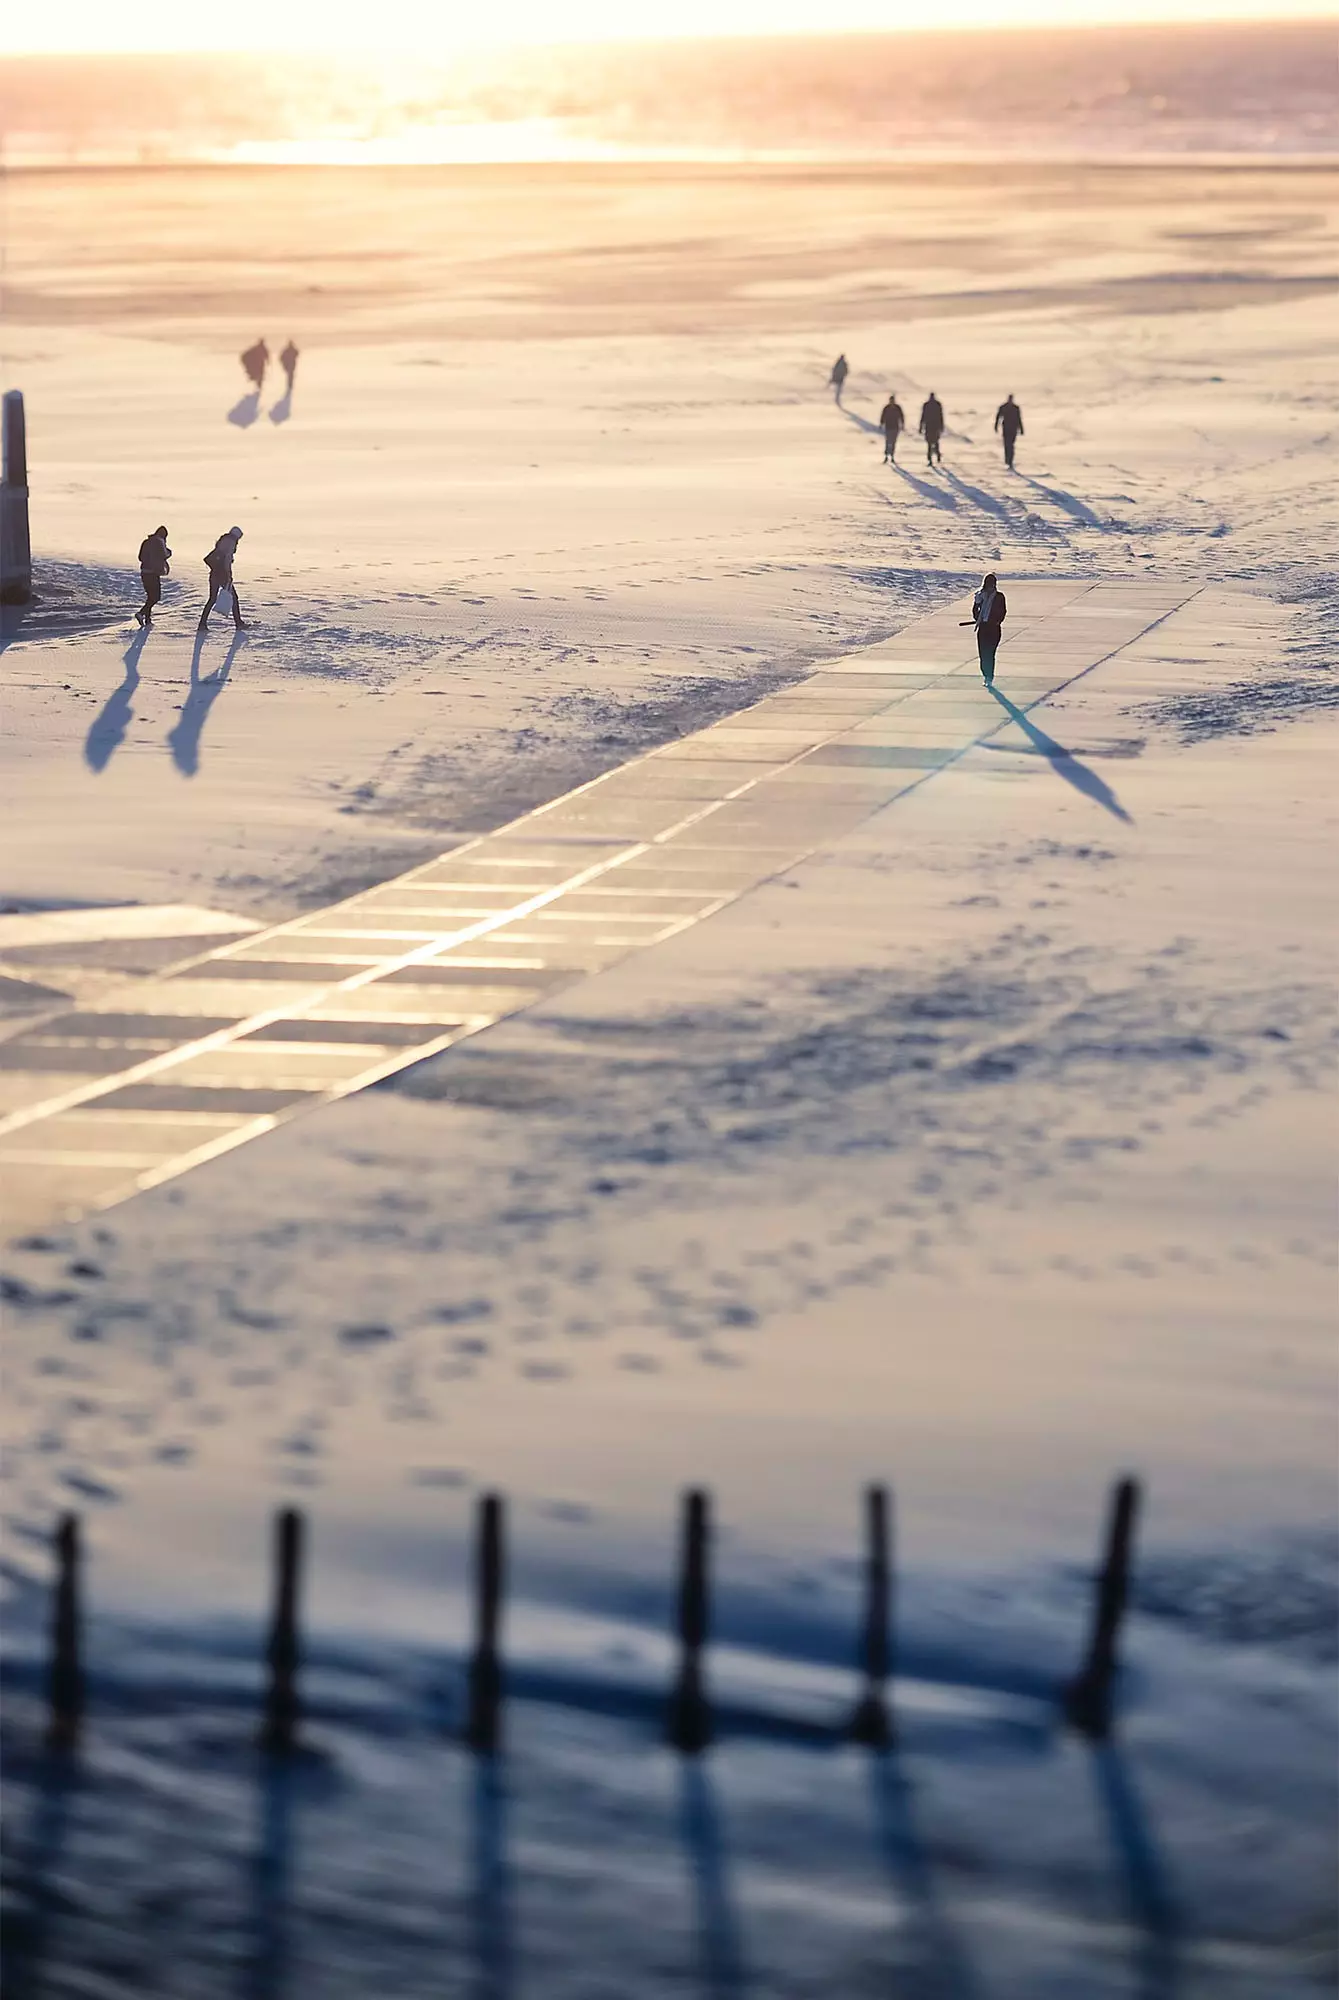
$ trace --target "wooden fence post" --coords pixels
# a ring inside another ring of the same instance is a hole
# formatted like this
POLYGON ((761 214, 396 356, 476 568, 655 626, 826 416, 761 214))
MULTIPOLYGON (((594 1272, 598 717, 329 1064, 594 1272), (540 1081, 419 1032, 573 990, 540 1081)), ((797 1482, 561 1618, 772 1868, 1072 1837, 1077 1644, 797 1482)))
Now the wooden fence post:
POLYGON ((668 1715, 668 1738, 673 1746, 691 1755, 707 1747, 711 1739, 711 1716, 704 1685, 702 1655, 709 1633, 709 1567, 710 1511, 709 1496, 696 1488, 684 1495, 676 1626, 680 1647, 680 1663, 668 1715))
POLYGON ((504 1505, 501 1496, 491 1493, 480 1498, 477 1519, 475 1559, 475 1597, 476 1639, 468 1676, 467 1740, 474 1749, 490 1754, 496 1750, 500 1737, 502 1682, 499 1642, 505 1580, 504 1505))
POLYGON ((69 1512, 61 1517, 53 1537, 57 1569, 53 1598, 48 1683, 48 1746, 62 1750, 73 1748, 80 1734, 84 1702, 84 1684, 82 1662, 82 1611, 80 1586, 81 1544, 79 1516, 69 1512))
POLYGON ((268 1677, 265 1718, 261 1739, 265 1748, 281 1753, 291 1748, 301 1719, 296 1677, 300 1663, 299 1601, 305 1520, 299 1510, 288 1508, 276 1514, 274 1537, 274 1597, 270 1633, 266 1654, 268 1677))
POLYGON ((886 1748, 893 1740, 894 1730, 885 1691, 892 1667, 892 1598, 893 1590, 891 1505, 887 1489, 877 1485, 868 1488, 865 1497, 866 1550, 865 1569, 865 1598, 860 1660, 865 1686, 852 1719, 851 1733, 856 1741, 875 1748, 886 1748))
POLYGON ((1084 1666, 1064 1691, 1063 1702, 1066 1715, 1075 1728, 1095 1739, 1102 1739, 1110 1733, 1112 1717, 1112 1695, 1117 1666, 1117 1642, 1127 1603, 1134 1535, 1141 1494, 1138 1480, 1125 1476, 1113 1488, 1103 1562, 1097 1578, 1091 1631, 1084 1666))

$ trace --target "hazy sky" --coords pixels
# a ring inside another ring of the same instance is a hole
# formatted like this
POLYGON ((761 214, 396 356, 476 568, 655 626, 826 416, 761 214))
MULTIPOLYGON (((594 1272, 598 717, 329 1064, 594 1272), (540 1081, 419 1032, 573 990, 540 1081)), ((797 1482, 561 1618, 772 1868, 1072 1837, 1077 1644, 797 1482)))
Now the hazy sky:
POLYGON ((539 43, 617 38, 980 26, 1077 25, 1087 22, 1325 18, 1336 14, 1332 0, 1142 0, 486 0, 373 0, 164 0, 162 5, 132 7, 105 0, 12 0, 0 9, 0 52, 304 47, 332 51, 353 47, 444 50, 481 42, 539 43))

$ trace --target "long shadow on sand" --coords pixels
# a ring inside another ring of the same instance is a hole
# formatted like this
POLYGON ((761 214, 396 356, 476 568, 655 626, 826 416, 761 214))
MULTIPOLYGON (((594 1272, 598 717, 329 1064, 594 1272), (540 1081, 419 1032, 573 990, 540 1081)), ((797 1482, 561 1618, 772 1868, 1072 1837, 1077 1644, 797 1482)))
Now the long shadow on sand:
MULTIPOLYGON (((992 686, 989 691, 1061 777, 1124 823, 1133 824, 1132 817, 1121 805, 1115 794, 1102 778, 1079 761, 1074 754, 1037 727, 998 687, 992 686)), ((1009 746, 986 744, 987 748, 1005 748, 1009 746)))
POLYGON ((749 1981, 730 1881, 729 1862, 709 1772, 699 1760, 685 1759, 680 1778, 680 1822, 682 1839, 690 1864, 695 1902, 701 2000, 736 2000, 748 1991, 749 1981))
POLYGON ((1106 532, 1109 526, 1083 502, 1063 489, 1052 487, 1028 475, 1017 473, 1015 468, 1015 474, 1023 483, 1050 501, 1077 523, 1106 532))
POLYGON ((246 636, 239 630, 234 636, 223 661, 213 674, 201 678, 199 670, 206 634, 197 633, 192 654, 189 691, 178 720, 167 739, 176 768, 186 777, 198 774, 201 737, 212 706, 224 689, 236 656, 246 636))
POLYGON ((916 1825, 912 1787, 895 1752, 875 1754, 869 1762, 869 1780, 876 1839, 895 1892, 907 1910, 913 1960, 905 1990, 923 2000, 975 2000, 980 1987, 947 1905, 939 1892, 925 1843, 916 1825))
POLYGON ((227 421, 239 427, 248 427, 257 421, 260 405, 260 390, 255 390, 239 400, 227 413, 227 421))
POLYGON ((860 415, 847 407, 839 401, 837 405, 841 413, 850 422, 862 431, 866 433, 882 435, 882 430, 879 424, 860 415))
POLYGON ((1123 1874, 1130 1915, 1139 1933, 1136 1979, 1130 1990, 1134 2000, 1173 2000, 1180 1984, 1178 1942, 1180 1925, 1170 1884, 1141 1803, 1118 1746, 1099 1743, 1092 1750, 1093 1775, 1113 1848, 1123 1874))
POLYGON ((894 464, 892 470, 922 497, 944 511, 959 512, 957 500, 946 490, 912 474, 902 465, 894 464))
POLYGON ((473 1777, 471 1926, 473 1937, 474 1976, 471 1988, 474 2000, 511 2000, 515 1990, 514 1916, 507 1833, 507 1800, 505 1766, 499 1758, 480 1758, 473 1777))
POLYGON ((943 475, 951 486, 983 511, 1001 520, 1009 520, 1009 508, 1003 501, 964 480, 953 470, 946 468, 943 475))
POLYGON ((148 636, 148 628, 141 628, 122 657, 126 677, 111 694, 88 730, 84 747, 85 763, 95 772, 103 771, 125 738, 133 713, 133 699, 140 680, 138 662, 148 636))
POLYGON ((292 414, 292 391, 288 390, 270 409, 268 413, 269 419, 274 425, 280 425, 288 421, 292 414))

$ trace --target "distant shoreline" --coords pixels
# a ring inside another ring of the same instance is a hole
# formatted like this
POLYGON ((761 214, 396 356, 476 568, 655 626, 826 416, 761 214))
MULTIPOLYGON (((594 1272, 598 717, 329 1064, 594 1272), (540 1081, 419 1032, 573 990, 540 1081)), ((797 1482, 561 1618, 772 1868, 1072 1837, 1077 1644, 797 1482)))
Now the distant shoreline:
POLYGON ((657 153, 502 159, 444 159, 440 160, 192 158, 5 159, 0 174, 12 177, 100 174, 383 173, 398 175, 570 174, 588 176, 660 170, 667 174, 810 173, 853 178, 935 169, 993 173, 1065 171, 1128 173, 1172 171, 1326 173, 1339 169, 1339 151, 1305 153, 1241 152, 1227 153, 1111 153, 945 152, 909 149, 898 153, 844 154, 746 154, 727 156, 657 153))

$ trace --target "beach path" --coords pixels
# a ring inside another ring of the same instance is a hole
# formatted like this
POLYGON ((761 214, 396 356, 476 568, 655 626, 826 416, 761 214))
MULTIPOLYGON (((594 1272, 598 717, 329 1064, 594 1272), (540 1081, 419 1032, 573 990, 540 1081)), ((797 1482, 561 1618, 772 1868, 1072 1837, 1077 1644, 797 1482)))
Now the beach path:
MULTIPOLYGON (((1192 583, 1126 583, 1048 580, 1014 582, 995 691, 982 686, 963 600, 951 603, 881 643, 827 662, 806 680, 617 769, 486 836, 320 911, 216 945, 156 976, 109 984, 78 1004, 27 1022, 0 1047, 0 1209, 11 1237, 115 1204, 261 1135, 295 1114, 361 1089, 702 920, 945 770, 975 784, 1049 768, 1088 797, 1098 815, 1128 818, 1108 780, 1038 727, 1032 712, 1080 676, 1107 666, 1173 614, 1202 623, 1219 615, 1192 583), (986 771, 961 761, 980 745, 997 752, 986 771)), ((1163 663, 1151 679, 1161 693, 1176 672, 1163 663)))

